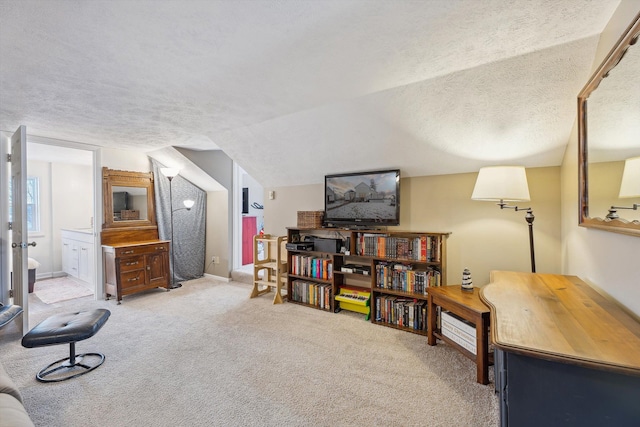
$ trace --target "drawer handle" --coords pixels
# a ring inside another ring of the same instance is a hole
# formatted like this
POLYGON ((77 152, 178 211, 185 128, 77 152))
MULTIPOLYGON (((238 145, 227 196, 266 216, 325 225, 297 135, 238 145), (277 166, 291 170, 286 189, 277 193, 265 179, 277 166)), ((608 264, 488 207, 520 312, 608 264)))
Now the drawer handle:
POLYGON ((136 262, 128 262, 125 264, 126 266, 135 265, 139 264, 139 261, 134 261, 136 262))
POLYGON ((136 278, 132 278, 128 279, 128 282, 131 282, 139 280, 139 277, 134 277, 136 278))
POLYGON ((160 251, 164 250, 164 247, 160 246, 162 247, 156 247, 155 250, 160 250, 160 251))
POLYGON ((87 251, 87 248, 83 248, 85 247, 81 248, 82 251, 87 251))
POLYGON ((127 251, 123 251, 123 254, 130 254, 134 253, 134 250, 131 250, 127 251))

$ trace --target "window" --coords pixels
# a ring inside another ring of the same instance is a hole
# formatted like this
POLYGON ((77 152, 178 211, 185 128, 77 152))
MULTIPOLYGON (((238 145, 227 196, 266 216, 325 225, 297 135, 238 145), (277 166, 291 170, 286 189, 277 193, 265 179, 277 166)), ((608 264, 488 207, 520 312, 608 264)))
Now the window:
MULTIPOLYGON (((39 177, 27 177, 25 194, 26 200, 26 210, 27 228, 28 232, 40 232, 40 220, 39 197, 39 177)), ((13 186, 10 186, 9 191, 9 220, 13 222, 12 215, 13 212, 12 207, 12 192, 13 186)))

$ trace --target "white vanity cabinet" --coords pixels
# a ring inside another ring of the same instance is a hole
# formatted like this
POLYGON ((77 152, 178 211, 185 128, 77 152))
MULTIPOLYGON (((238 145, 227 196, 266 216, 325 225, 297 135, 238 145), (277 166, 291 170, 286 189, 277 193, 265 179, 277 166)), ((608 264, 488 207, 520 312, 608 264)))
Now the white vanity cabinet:
POLYGON ((62 270, 69 275, 88 283, 93 283, 95 271, 94 258, 94 238, 92 229, 61 229, 62 253, 62 270))

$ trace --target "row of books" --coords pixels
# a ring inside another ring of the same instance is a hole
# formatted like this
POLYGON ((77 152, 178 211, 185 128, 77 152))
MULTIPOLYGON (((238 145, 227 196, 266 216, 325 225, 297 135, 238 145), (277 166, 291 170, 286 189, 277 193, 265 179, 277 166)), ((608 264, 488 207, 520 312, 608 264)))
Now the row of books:
POLYGON ((391 296, 380 295, 375 298, 375 320, 382 323, 392 324, 397 326, 410 328, 416 330, 423 331, 427 331, 427 301, 391 296))
POLYGON ((396 290, 426 295, 428 287, 437 287, 441 285, 441 272, 434 268, 416 269, 411 265, 406 265, 401 263, 387 262, 381 262, 375 265, 376 271, 376 277, 375 286, 378 288, 396 290))
POLYGON ((358 233, 356 240, 356 254, 362 256, 397 259, 402 259, 426 262, 440 262, 440 240, 439 236, 424 235, 415 237, 398 237, 372 233, 358 233))
POLYGON ((333 264, 331 259, 308 255, 295 254, 291 256, 291 273, 295 275, 304 276, 328 280, 332 279, 333 275, 333 264))
POLYGON ((441 330, 442 335, 447 337, 472 353, 477 355, 477 346, 475 325, 459 317, 452 313, 446 311, 442 311, 440 316, 441 330))
POLYGON ((332 284, 322 284, 300 280, 294 280, 292 283, 292 299, 295 301, 311 305, 329 311, 331 310, 331 303, 333 296, 332 284))

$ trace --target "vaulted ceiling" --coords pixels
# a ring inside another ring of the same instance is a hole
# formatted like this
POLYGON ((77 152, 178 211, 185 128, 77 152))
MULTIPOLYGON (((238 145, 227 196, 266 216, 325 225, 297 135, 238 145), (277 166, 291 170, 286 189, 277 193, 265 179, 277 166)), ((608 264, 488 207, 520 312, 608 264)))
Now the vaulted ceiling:
POLYGON ((323 182, 324 174, 400 167, 404 177, 478 171, 481 166, 516 163, 530 167, 560 165, 576 115, 576 95, 590 76, 599 36, 620 0, 395 0, 203 1, 141 0, 119 1, 30 1, 0 0, 0 129, 10 131, 24 123, 29 134, 97 145, 151 151, 174 145, 200 150, 221 149, 265 187, 323 182))

